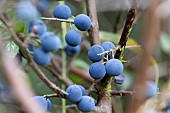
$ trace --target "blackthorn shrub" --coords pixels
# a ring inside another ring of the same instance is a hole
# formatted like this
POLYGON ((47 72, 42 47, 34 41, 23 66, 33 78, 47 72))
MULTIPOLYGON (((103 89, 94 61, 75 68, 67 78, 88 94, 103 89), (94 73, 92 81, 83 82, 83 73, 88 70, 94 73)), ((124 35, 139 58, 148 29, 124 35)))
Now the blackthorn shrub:
POLYGON ((70 101, 75 103, 76 102, 80 101, 82 97, 82 91, 80 87, 76 85, 70 85, 66 90, 66 91, 68 94, 67 96, 66 94, 66 99, 70 101))
POLYGON ((121 61, 117 59, 112 59, 108 61, 107 62, 105 66, 106 72, 106 73, 111 76, 116 76, 120 75, 123 71, 123 65, 121 61))
POLYGON ((59 5, 55 7, 53 14, 55 18, 64 19, 68 19, 71 15, 71 10, 67 5, 61 4, 63 5, 59 5))
POLYGON ((50 53, 43 50, 42 47, 38 47, 40 48, 36 48, 33 50, 33 54, 32 55, 35 62, 40 65, 45 65, 49 63, 51 59, 50 54, 50 53))
POLYGON ((33 31, 35 34, 40 36, 44 34, 42 33, 45 33, 47 29, 45 24, 42 20, 38 19, 34 19, 36 20, 31 21, 28 26, 28 32, 31 33, 33 31), (34 30, 35 30, 35 31, 34 32, 34 30))
POLYGON ((40 39, 42 48, 46 51, 49 52, 49 51, 53 52, 58 50, 61 46, 61 42, 60 38, 54 35, 55 34, 51 32, 47 32, 45 33, 44 33, 40 39))
POLYGON ((79 54, 80 50, 80 46, 79 45, 74 47, 72 46, 66 45, 64 49, 65 52, 67 56, 72 57, 73 57, 78 54, 79 54))
POLYGON ((74 23, 77 28, 82 31, 86 31, 90 28, 91 24, 91 20, 90 19, 87 15, 83 14, 80 14, 76 16, 74 20, 74 23))
POLYGON ((94 99, 88 96, 82 96, 82 99, 78 102, 77 106, 80 111, 85 112, 89 112, 93 110, 95 106, 95 104, 94 99))
POLYGON ((29 43, 28 46, 28 50, 30 51, 32 51, 36 48, 32 45, 34 44, 29 43))
POLYGON ((46 113, 47 109, 47 102, 45 98, 41 96, 36 96, 31 99, 35 102, 36 101, 41 107, 41 108, 44 112, 42 113, 46 113))
POLYGON ((103 78, 106 73, 105 68, 105 66, 100 62, 96 62, 92 64, 91 64, 89 68, 89 72, 90 76, 94 79, 99 79, 103 78))
POLYGON ((125 76, 121 74, 121 75, 114 77, 114 82, 117 84, 123 84, 123 83, 125 80, 125 76))
POLYGON ((68 45, 72 46, 76 46, 80 44, 81 40, 81 36, 78 31, 74 30, 70 30, 66 33, 65 38, 65 39, 68 45))
POLYGON ((51 107, 52 109, 52 104, 50 100, 48 99, 46 99, 47 103, 47 111, 50 111, 51 107))
POLYGON ((82 93, 82 96, 85 96, 86 94, 85 88, 81 85, 76 85, 81 89, 82 93))
POLYGON ((94 45, 89 49, 88 54, 88 56, 91 61, 96 62, 97 62, 103 59, 104 58, 104 54, 100 55, 97 54, 99 54, 103 52, 104 52, 104 50, 102 46, 98 45, 94 45))
MULTIPOLYGON (((111 49, 115 48, 115 45, 111 42, 104 42, 100 45, 104 48, 105 51, 109 51, 111 49)), ((108 55, 110 58, 112 56, 112 52, 109 52, 108 55)))

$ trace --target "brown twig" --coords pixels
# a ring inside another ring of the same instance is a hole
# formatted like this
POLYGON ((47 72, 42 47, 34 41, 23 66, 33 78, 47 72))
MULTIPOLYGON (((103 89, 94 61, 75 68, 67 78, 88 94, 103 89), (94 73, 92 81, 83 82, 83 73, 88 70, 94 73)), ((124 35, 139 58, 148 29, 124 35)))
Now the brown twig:
POLYGON ((61 75, 55 70, 48 66, 45 68, 50 72, 59 80, 67 86, 74 84, 73 83, 70 79, 66 78, 68 79, 63 79, 61 75))
POLYGON ((120 46, 120 50, 119 48, 116 52, 115 58, 120 59, 121 56, 122 58, 122 54, 126 45, 126 43, 128 39, 129 34, 131 30, 133 23, 135 19, 135 17, 137 13, 137 0, 133 0, 131 4, 131 7, 129 11, 128 12, 125 24, 123 30, 122 35, 121 33, 121 37, 118 44, 120 46))
POLYGON ((70 70, 72 72, 86 80, 91 83, 94 81, 89 75, 90 74, 88 74, 81 70, 77 68, 73 67, 71 67, 70 70))
POLYGON ((129 94, 132 95, 134 93, 131 91, 111 91, 111 93, 110 91, 111 95, 116 96, 121 96, 129 94))
MULTIPOLYGON (((82 70, 79 69, 75 67, 70 67, 70 72, 72 72, 84 79, 91 83, 94 81, 91 77, 82 70)), ((62 65, 61 62, 62 61, 61 58, 55 58, 55 60, 59 63, 60 67, 62 65)))
POLYGON ((86 0, 86 6, 87 12, 90 17, 92 22, 92 26, 91 27, 88 31, 89 37, 88 35, 90 42, 91 45, 97 44, 100 44, 99 33, 99 29, 97 16, 96 5, 96 0, 86 0))
MULTIPOLYGON (((99 80, 101 81, 95 82, 98 84, 94 85, 97 87, 98 93, 98 99, 97 106, 103 108, 109 110, 101 113, 111 113, 112 112, 111 101, 111 97, 110 99, 108 92, 106 91, 111 89, 111 85, 112 77, 111 77, 106 74, 103 79, 99 80)), ((126 43, 128 39, 128 36, 131 30, 133 22, 135 18, 137 10, 137 0, 133 0, 131 6, 130 10, 128 12, 125 25, 124 26, 122 34, 120 40, 118 44, 118 47, 120 47, 116 52, 115 58, 119 59, 121 60, 123 56, 124 48, 125 50, 126 43)), ((97 17, 95 8, 96 8, 95 4, 95 0, 86 0, 87 7, 87 11, 91 18, 94 25, 94 22, 95 24, 97 26, 92 26, 90 30, 89 29, 90 39, 93 34, 94 34, 93 38, 91 39, 90 40, 91 45, 96 44, 100 44, 100 41, 97 35, 96 37, 95 34, 99 35, 98 34, 98 26, 95 22, 96 21, 97 21, 97 17), (95 17, 95 20, 92 20, 94 19, 95 17)), ((101 112, 98 112, 96 113, 100 113, 101 112)))

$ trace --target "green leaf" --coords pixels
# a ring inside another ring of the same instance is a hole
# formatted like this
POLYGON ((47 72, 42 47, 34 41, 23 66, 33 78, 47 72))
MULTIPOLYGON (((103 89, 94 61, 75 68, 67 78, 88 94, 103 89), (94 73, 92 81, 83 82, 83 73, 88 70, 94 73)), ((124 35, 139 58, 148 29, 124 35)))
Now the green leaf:
POLYGON ((26 27, 25 23, 21 21, 17 21, 14 26, 15 31, 19 33, 24 33, 26 28, 26 27))
POLYGON ((3 48, 5 51, 6 55, 10 57, 10 58, 14 58, 18 52, 19 51, 19 47, 12 41, 8 42, 6 42, 3 44, 3 48))
POLYGON ((101 40, 104 41, 110 41, 114 43, 115 44, 117 44, 120 38, 120 34, 116 34, 109 32, 104 31, 100 31, 99 34, 101 40))
MULTIPOLYGON (((101 31, 99 32, 100 38, 102 42, 107 41, 113 42, 115 45, 118 44, 119 41, 121 36, 120 34, 115 34, 111 32, 101 31)), ((127 42, 126 45, 127 46, 136 46, 139 44, 131 37, 129 37, 127 42)), ((137 52, 141 51, 141 49, 137 47, 133 48, 127 48, 132 51, 137 52)))
MULTIPOLYGON (((118 44, 119 41, 121 36, 120 34, 115 34, 111 32, 101 31, 99 33, 101 41, 110 41, 114 43, 114 44, 118 44)), ((126 45, 129 46, 131 46, 138 45, 138 44, 133 38, 129 37, 126 45)))
POLYGON ((84 71, 88 71, 89 67, 89 64, 86 64, 88 63, 80 59, 74 59, 74 62, 72 62, 72 66, 74 67, 78 67, 84 70, 84 71))
POLYGON ((160 36, 160 46, 163 51, 168 54, 170 54, 170 36, 169 35, 165 33, 161 33, 160 36))

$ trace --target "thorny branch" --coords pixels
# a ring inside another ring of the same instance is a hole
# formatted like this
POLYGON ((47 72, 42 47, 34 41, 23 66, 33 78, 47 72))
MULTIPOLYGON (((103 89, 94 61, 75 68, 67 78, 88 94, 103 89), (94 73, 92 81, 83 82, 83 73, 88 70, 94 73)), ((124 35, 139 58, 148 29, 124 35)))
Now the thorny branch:
MULTIPOLYGON (((111 90, 111 82, 113 78, 114 77, 111 77, 106 74, 103 79, 100 80, 95 82, 94 87, 96 88, 97 86, 98 94, 98 99, 97 106, 100 108, 104 107, 103 108, 104 110, 105 106, 108 111, 95 111, 98 113, 110 113, 112 112, 111 105, 111 101, 110 94, 107 93, 108 90, 111 90)), ((122 60, 124 50, 126 46, 126 43, 128 39, 129 34, 131 30, 133 23, 134 20, 137 12, 137 0, 133 0, 131 6, 130 10, 128 12, 126 20, 122 33, 120 40, 118 44, 118 48, 116 52, 115 58, 122 60)), ((98 37, 99 32, 98 29, 97 16, 96 9, 95 0, 86 0, 86 2, 87 12, 92 20, 92 26, 90 30, 89 31, 89 36, 91 45, 98 44, 100 44, 99 35, 98 37)), ((120 94, 119 92, 118 94, 120 94)))

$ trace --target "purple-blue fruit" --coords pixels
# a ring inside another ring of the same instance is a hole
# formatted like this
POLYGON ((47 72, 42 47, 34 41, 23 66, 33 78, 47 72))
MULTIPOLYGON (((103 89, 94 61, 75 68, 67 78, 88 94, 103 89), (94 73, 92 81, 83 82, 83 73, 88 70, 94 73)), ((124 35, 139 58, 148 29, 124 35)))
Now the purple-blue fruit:
POLYGON ((43 50, 42 47, 38 47, 40 48, 37 48, 33 50, 33 54, 32 55, 35 62, 40 65, 45 65, 49 63, 51 59, 50 54, 50 53, 43 50))
POLYGON ((170 108, 170 99, 168 99, 167 102, 167 108, 170 108))
POLYGON ((52 106, 52 104, 50 100, 48 99, 46 99, 47 105, 47 111, 51 111, 50 110, 52 106))
POLYGON ((38 19, 36 19, 32 21, 28 24, 28 31, 29 33, 34 32, 35 34, 40 36, 44 34, 42 33, 45 33, 47 29, 45 24, 42 20, 38 19))
POLYGON ((170 109, 166 109, 164 113, 170 113, 170 109))
POLYGON ((104 52, 104 50, 102 46, 98 45, 94 45, 89 49, 88 53, 88 57, 91 61, 96 62, 97 62, 103 59, 104 58, 104 54, 100 55, 99 54, 103 52, 104 52))
POLYGON ((50 51, 53 52, 58 50, 61 46, 61 42, 60 38, 54 35, 55 34, 51 32, 48 32, 44 33, 40 39, 42 48, 46 51, 50 51))
POLYGON ((54 10, 53 14, 55 18, 64 19, 68 19, 71 15, 71 10, 67 5, 61 4, 63 5, 57 5, 54 10))
POLYGON ((125 80, 125 76, 123 75, 118 75, 120 76, 116 76, 114 79, 114 82, 118 84, 123 84, 123 83, 125 80))
POLYGON ((105 66, 106 72, 106 73, 111 76, 116 76, 120 75, 123 71, 123 65, 121 61, 117 59, 112 59, 108 61, 107 62, 105 66))
POLYGON ((33 51, 35 48, 30 42, 28 45, 28 49, 29 51, 33 51))
POLYGON ((39 15, 37 10, 34 6, 30 1, 22 1, 17 4, 15 12, 18 19, 24 21, 25 22, 29 22, 37 18, 38 16, 39 15))
POLYGON ((82 96, 82 92, 80 87, 76 85, 70 85, 66 90, 66 91, 68 94, 67 96, 66 94, 66 99, 70 101, 75 103, 81 100, 82 96))
POLYGON ((104 77, 106 73, 105 68, 105 66, 100 62, 96 62, 92 64, 91 64, 89 68, 89 72, 90 76, 94 79, 100 79, 104 77))
POLYGON ((86 94, 85 88, 81 85, 76 85, 81 89, 82 93, 82 96, 85 96, 86 94))
MULTIPOLYGON (((115 45, 111 42, 104 42, 100 45, 104 48, 105 51, 109 51, 111 49, 115 48, 115 45)), ((108 55, 110 58, 112 56, 112 52, 109 52, 108 55)))
POLYGON ((80 46, 79 45, 74 47, 72 46, 66 45, 64 49, 65 52, 67 56, 72 57, 73 57, 78 54, 79 54, 80 50, 80 46))
POLYGON ((151 98, 155 96, 157 92, 157 85, 152 81, 146 81, 146 93, 145 91, 146 95, 147 98, 151 98))
POLYGON ((74 20, 74 23, 77 28, 82 31, 85 31, 89 29, 91 25, 91 21, 89 17, 87 15, 83 14, 80 14, 76 16, 74 20))
POLYGON ((23 64, 22 63, 22 55, 19 53, 17 53, 17 55, 15 57, 16 60, 19 65, 23 64))
POLYGON ((72 46, 76 46, 80 44, 81 42, 81 35, 79 34, 80 33, 75 30, 70 30, 66 33, 65 38, 65 39, 68 45, 72 46))
POLYGON ((41 109, 45 112, 42 113, 45 113, 47 110, 47 102, 45 98, 41 96, 36 96, 32 98, 35 103, 35 101, 40 105, 41 109))
POLYGON ((88 96, 83 96, 81 100, 78 102, 77 106, 80 111, 85 112, 89 112, 93 110, 95 106, 95 104, 94 99, 88 96))

